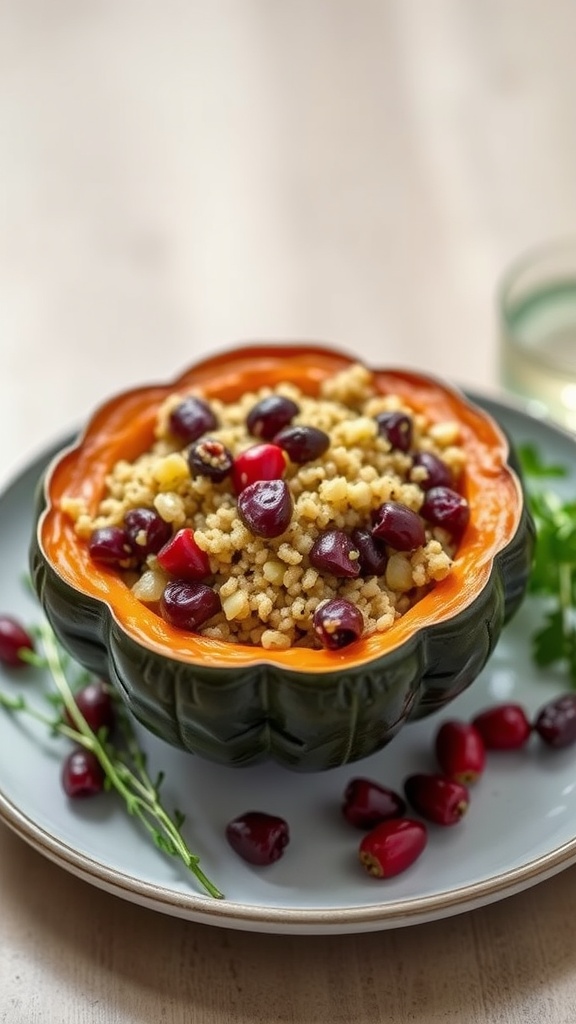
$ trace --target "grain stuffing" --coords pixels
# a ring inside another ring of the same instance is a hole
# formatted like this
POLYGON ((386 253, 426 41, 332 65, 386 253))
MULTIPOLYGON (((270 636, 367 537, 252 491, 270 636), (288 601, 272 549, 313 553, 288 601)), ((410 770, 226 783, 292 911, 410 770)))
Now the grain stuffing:
POLYGON ((437 582, 446 578, 469 513, 458 489, 465 459, 456 422, 430 422, 395 395, 377 393, 371 371, 358 363, 323 382, 314 398, 288 382, 247 394, 228 404, 193 393, 169 395, 158 411, 153 447, 132 462, 117 461, 106 479, 106 490, 94 516, 76 499, 63 502, 64 511, 73 518, 77 534, 87 542, 93 559, 121 572, 135 596, 172 624, 210 638, 282 651, 292 646, 337 648, 364 636, 387 630, 437 582))

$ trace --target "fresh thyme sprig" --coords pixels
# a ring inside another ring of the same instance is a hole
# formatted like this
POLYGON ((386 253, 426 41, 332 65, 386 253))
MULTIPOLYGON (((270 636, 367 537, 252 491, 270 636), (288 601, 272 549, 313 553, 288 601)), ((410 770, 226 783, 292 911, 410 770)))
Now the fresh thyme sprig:
POLYGON ((537 542, 529 587, 531 593, 547 599, 548 605, 544 613, 544 623, 532 635, 532 651, 534 660, 539 667, 548 667, 558 663, 567 669, 572 686, 576 689, 576 501, 566 501, 551 487, 543 482, 567 476, 567 468, 561 465, 544 463, 536 446, 527 444, 518 449, 530 506, 536 527, 537 542))
POLYGON ((208 894, 218 900, 224 896, 201 869, 198 856, 192 853, 182 835, 184 816, 177 810, 171 817, 160 799, 161 774, 153 781, 148 773, 145 754, 140 747, 130 718, 119 702, 115 703, 116 730, 119 738, 112 743, 103 729, 97 733, 92 730, 75 701, 73 686, 69 683, 66 672, 67 658, 61 650, 53 632, 45 622, 37 630, 43 650, 43 656, 35 651, 21 650, 21 659, 37 667, 48 669, 55 688, 48 696, 60 709, 52 716, 45 714, 27 701, 23 695, 12 697, 0 691, 0 706, 11 712, 23 712, 46 726, 52 734, 65 736, 94 754, 103 769, 106 788, 115 791, 123 801, 128 814, 136 818, 150 836, 153 842, 163 853, 180 858, 208 894), (64 708, 67 714, 70 725, 60 713, 64 708))

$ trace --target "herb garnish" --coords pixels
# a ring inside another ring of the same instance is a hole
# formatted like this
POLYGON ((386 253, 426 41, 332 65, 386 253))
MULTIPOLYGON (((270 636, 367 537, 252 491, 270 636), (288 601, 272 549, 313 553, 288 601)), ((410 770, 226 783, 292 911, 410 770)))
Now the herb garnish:
POLYGON ((548 606, 544 612, 544 624, 532 635, 532 651, 534 660, 538 666, 543 667, 559 664, 566 666, 572 685, 576 689, 576 501, 564 501, 556 491, 543 485, 543 481, 567 476, 566 466, 544 463, 535 445, 527 444, 518 449, 529 505, 535 522, 537 538, 534 561, 529 584, 529 592, 547 599, 548 606))
POLYGON ((165 854, 180 858, 208 894, 218 900, 224 896, 202 871, 198 856, 191 852, 181 832, 185 818, 178 810, 171 817, 161 801, 160 790, 163 779, 162 773, 153 780, 148 773, 145 754, 140 747, 130 717, 117 697, 114 704, 116 725, 113 743, 105 729, 94 732, 79 709, 74 698, 74 692, 82 682, 86 682, 87 674, 76 666, 61 649, 50 627, 44 622, 36 631, 43 650, 43 655, 23 648, 20 653, 21 659, 39 668, 48 669, 54 688, 44 695, 51 706, 51 713, 44 713, 32 704, 22 695, 12 697, 0 691, 0 706, 11 712, 23 712, 44 724, 53 735, 65 736, 93 753, 102 767, 105 777, 105 789, 115 791, 124 802, 127 813, 136 818, 150 836, 154 844, 165 854), (77 677, 72 681, 71 673, 77 670, 77 677))

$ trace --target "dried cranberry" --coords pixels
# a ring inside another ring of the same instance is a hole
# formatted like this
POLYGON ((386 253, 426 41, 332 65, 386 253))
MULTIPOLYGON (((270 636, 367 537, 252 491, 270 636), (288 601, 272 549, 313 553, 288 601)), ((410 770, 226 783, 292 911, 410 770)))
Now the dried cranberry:
POLYGON ((252 864, 260 866, 266 866, 276 861, 282 856, 290 838, 288 823, 280 817, 263 812, 249 811, 237 817, 228 823, 225 832, 227 840, 234 851, 246 861, 252 864))
POLYGON ((263 480, 273 480, 282 478, 286 468, 286 459, 282 450, 277 444, 263 443, 252 446, 241 453, 234 460, 232 474, 233 487, 238 495, 247 485, 263 480))
POLYGON ((238 497, 237 506, 239 515, 243 523, 253 534, 266 538, 272 538, 280 535, 286 531, 291 521, 293 506, 292 498, 287 485, 283 480, 257 481, 244 488, 238 497))
POLYGON ((156 554, 170 538, 172 534, 172 527, 154 510, 143 507, 129 510, 124 517, 124 526, 134 553, 144 559, 150 554, 156 554))
POLYGON ((408 777, 405 781, 404 786, 405 795, 416 811, 428 820, 437 824, 448 826, 458 823, 467 811, 469 804, 469 796, 467 788, 464 784, 437 774, 418 773, 408 777))
POLYGON ((346 787, 342 807, 343 814, 347 821, 354 826, 361 829, 371 829, 381 822, 390 819, 402 817, 406 810, 406 804, 402 797, 393 790, 367 778, 353 778, 346 787))
POLYGON ((354 578, 360 575, 359 551, 352 540, 343 530, 334 529, 325 531, 318 536, 309 553, 309 559, 312 566, 318 570, 332 574, 338 577, 354 578))
POLYGON ((34 644, 32 638, 20 623, 13 617, 6 615, 0 615, 0 663, 10 667, 17 668, 26 664, 20 653, 25 650, 34 651, 34 644))
POLYGON ((543 741, 548 745, 554 748, 560 748, 568 746, 576 742, 576 693, 567 693, 550 701, 542 707, 535 718, 534 729, 543 741))
MULTIPOLYGON (((113 728, 115 718, 113 702, 109 692, 105 685, 99 681, 94 681, 89 683, 74 695, 75 702, 82 715, 93 732, 98 733, 103 727, 109 731, 113 728)), ((63 717, 66 722, 74 728, 75 724, 66 708, 63 717)))
POLYGON ((169 574, 182 580, 191 581, 204 579, 210 572, 210 564, 208 554, 198 546, 192 528, 184 527, 179 530, 157 554, 157 560, 162 569, 169 574))
POLYGON ((134 562, 132 545, 126 530, 118 526, 109 526, 94 529, 88 542, 88 548, 91 558, 95 561, 113 568, 129 568, 134 562))
POLYGON ((385 545, 372 535, 368 529, 358 527, 351 531, 351 540, 359 552, 360 575, 365 576, 375 575, 379 576, 384 574, 388 558, 385 545))
POLYGON ((477 781, 484 771, 486 758, 485 745, 480 732, 473 724, 456 720, 450 720, 443 723, 436 734, 435 745, 436 758, 442 771, 447 777, 467 785, 477 781))
POLYGON ((474 717, 473 724, 481 735, 486 749, 493 750, 508 750, 517 749, 525 745, 531 734, 531 724, 523 707, 516 703, 502 703, 486 709, 474 717))
POLYGON ((376 416, 376 421, 378 425, 378 431, 380 435, 388 440, 392 448, 405 453, 408 452, 412 444, 413 432, 413 423, 411 417, 406 414, 399 411, 392 411, 390 412, 382 412, 376 416))
POLYGON ((389 878, 398 875, 414 863, 425 849, 427 842, 427 829, 424 823, 408 818, 399 818, 382 822, 364 836, 359 844, 359 858, 366 871, 374 878, 389 878))
POLYGON ((97 795, 103 791, 105 777, 104 770, 93 752, 82 748, 77 748, 68 755, 63 764, 61 777, 63 789, 68 797, 75 798, 84 798, 97 795))
POLYGON ((426 474, 423 479, 418 478, 418 484, 422 490, 427 491, 434 487, 440 486, 445 487, 450 487, 453 481, 452 472, 445 462, 432 453, 425 452, 421 452, 414 455, 413 462, 413 467, 417 468, 424 469, 426 474))
POLYGON ((424 523, 418 513, 398 502, 384 502, 376 511, 373 522, 372 535, 398 551, 411 551, 424 545, 426 541, 424 523))
POLYGON ((220 600, 216 592, 203 583, 175 580, 168 583, 165 588, 160 603, 160 611, 163 618, 173 626, 195 633, 202 625, 221 610, 220 600))
POLYGON ((283 428, 288 425, 299 412, 299 406, 289 398, 279 395, 271 395, 258 402, 249 412, 246 421, 247 429, 253 436, 267 440, 271 440, 283 428))
POLYGON ((217 483, 223 481, 231 472, 234 460, 231 452, 218 440, 208 437, 202 437, 193 442, 188 451, 188 462, 192 476, 204 476, 217 483))
POLYGON ((330 439, 328 434, 318 428, 304 425, 288 426, 274 436, 274 443, 282 448, 294 463, 301 464, 317 459, 325 453, 330 445, 330 439))
POLYGON ((431 524, 444 529, 458 539, 464 531, 469 521, 470 511, 467 501, 462 495, 448 487, 439 486, 431 488, 427 493, 425 500, 420 510, 421 516, 431 524))
POLYGON ((357 640, 362 634, 364 627, 364 621, 361 611, 349 601, 343 598, 334 598, 322 602, 315 610, 313 617, 313 627, 316 635, 324 647, 330 650, 338 650, 357 640))
POLYGON ((169 428, 173 434, 186 444, 193 442, 203 434, 218 427, 218 421, 213 411, 207 402, 195 396, 189 396, 176 406, 169 416, 169 428))

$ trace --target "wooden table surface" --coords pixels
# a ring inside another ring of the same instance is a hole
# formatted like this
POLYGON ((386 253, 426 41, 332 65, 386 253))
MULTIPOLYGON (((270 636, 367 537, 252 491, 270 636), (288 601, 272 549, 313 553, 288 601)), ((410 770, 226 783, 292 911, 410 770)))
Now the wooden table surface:
MULTIPOLYGON (((497 384, 496 282, 510 260, 532 243, 576 231, 576 6, 569 0, 292 0, 156 0, 0 0, 0 474, 5 480, 41 446, 75 424, 105 395, 128 384, 171 376, 196 356, 245 338, 311 338, 335 341, 371 360, 420 366, 484 390, 497 384)), ((143 909, 90 887, 42 857, 0 825, 0 1020, 9 1024, 153 1024, 229 1024, 233 1022, 457 1024, 574 1024, 576 1010, 576 867, 502 902, 451 919, 393 931, 332 937, 249 934, 192 924, 143 909)))

